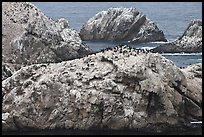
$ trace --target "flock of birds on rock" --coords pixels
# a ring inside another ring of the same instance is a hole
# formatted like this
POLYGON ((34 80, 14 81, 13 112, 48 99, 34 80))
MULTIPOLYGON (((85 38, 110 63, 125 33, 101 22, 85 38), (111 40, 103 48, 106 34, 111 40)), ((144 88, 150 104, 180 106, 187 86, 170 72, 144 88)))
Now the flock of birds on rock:
POLYGON ((120 44, 120 45, 113 47, 109 47, 105 49, 99 50, 101 51, 94 52, 88 55, 94 55, 92 54, 96 55, 96 54, 101 52, 103 53, 107 51, 119 52, 120 53, 124 54, 128 53, 130 55, 135 55, 135 56, 141 53, 147 54, 149 53, 153 53, 153 50, 151 49, 142 49, 131 47, 127 45, 120 44))
MULTIPOLYGON (((114 47, 109 47, 96 52, 94 52, 88 55, 86 55, 86 57, 90 55, 96 55, 96 54, 101 52, 103 53, 107 51, 120 52, 118 53, 124 54, 129 53, 126 55, 131 55, 136 56, 140 54, 141 53, 145 54, 152 53, 157 53, 152 49, 141 49, 128 46, 130 45, 125 45, 122 44, 118 45, 114 47)), ((186 67, 180 67, 180 69, 184 69, 186 67)), ((81 58, 83 58, 82 56, 81 58)))

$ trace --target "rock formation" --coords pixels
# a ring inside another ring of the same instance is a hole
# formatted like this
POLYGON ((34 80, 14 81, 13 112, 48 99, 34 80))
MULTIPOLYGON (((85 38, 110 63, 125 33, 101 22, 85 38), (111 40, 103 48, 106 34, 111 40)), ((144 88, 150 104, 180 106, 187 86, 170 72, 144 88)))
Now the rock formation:
POLYGON ((183 70, 182 71, 178 68, 169 60, 157 53, 149 53, 142 50, 138 50, 125 46, 118 46, 113 48, 89 55, 83 58, 59 63, 41 64, 36 64, 24 67, 17 71, 13 75, 2 82, 2 92, 3 96, 2 109, 2 126, 3 131, 10 130, 43 129, 55 129, 59 128, 72 129, 140 129, 155 131, 163 130, 170 127, 182 126, 194 119, 202 117, 202 91, 200 83, 192 87, 191 84, 190 74, 194 75, 196 80, 201 81, 196 75, 198 71, 202 72, 198 66, 196 72, 192 72, 191 69, 183 70), (197 111, 192 112, 192 109, 197 111))
MULTIPOLYGON (((188 96, 189 96, 194 99, 192 100, 197 100, 199 102, 198 100, 201 100, 202 102, 202 63, 197 63, 199 64, 194 64, 187 67, 187 68, 180 70, 183 72, 187 79, 187 89, 188 87, 189 91, 194 91, 192 92, 188 92, 188 96)), ((187 105, 191 105, 187 108, 186 108, 189 115, 193 115, 196 119, 198 119, 202 120, 202 111, 200 111, 200 108, 195 105, 192 104, 188 102, 191 102, 188 98, 186 104, 187 105)))
POLYGON ((77 32, 69 27, 68 21, 64 19, 60 19, 57 21, 52 20, 46 16, 38 9, 32 4, 27 2, 3 2, 2 5, 2 50, 3 56, 2 58, 3 62, 8 63, 16 64, 27 65, 38 63, 43 63, 60 62, 62 61, 76 58, 81 57, 90 53, 90 49, 86 45, 82 44, 82 42, 77 32))
POLYGON ((134 8, 110 8, 106 11, 101 11, 91 18, 85 23, 80 31, 80 35, 82 40, 121 40, 139 42, 144 42, 163 41, 167 41, 164 36, 163 31, 159 30, 155 23, 151 21, 143 14, 136 9, 134 8))
POLYGON ((7 79, 5 78, 9 77, 14 73, 15 69, 13 65, 8 63, 2 63, 2 80, 7 79))
POLYGON ((177 40, 170 43, 167 43, 153 49, 156 52, 170 52, 168 53, 184 52, 189 53, 202 52, 202 20, 193 20, 189 25, 187 29, 185 31, 183 35, 177 40))

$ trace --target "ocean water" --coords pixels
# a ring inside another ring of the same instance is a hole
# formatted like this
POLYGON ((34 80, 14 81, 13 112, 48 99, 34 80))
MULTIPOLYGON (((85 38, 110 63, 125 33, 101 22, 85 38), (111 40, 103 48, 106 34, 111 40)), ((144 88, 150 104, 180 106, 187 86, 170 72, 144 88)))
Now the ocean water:
MULTIPOLYGON (((73 28, 78 32, 79 32, 83 25, 88 19, 92 17, 97 13, 103 10, 107 10, 108 8, 115 7, 132 7, 136 8, 141 12, 145 14, 150 19, 156 23, 157 25, 164 33, 169 42, 175 40, 182 35, 192 19, 202 19, 202 2, 33 2, 33 4, 37 6, 43 13, 48 16, 55 20, 60 18, 64 18, 69 21, 69 25, 73 28)), ((143 43, 135 44, 137 43, 119 42, 89 41, 85 41, 90 48, 94 51, 99 51, 102 49, 109 47, 113 47, 121 43, 129 45, 136 48, 146 48, 150 49, 159 46, 162 42, 143 43)), ((164 54, 165 57, 171 60, 179 67, 185 67, 188 65, 202 62, 202 53, 194 54, 184 54, 164 54)))

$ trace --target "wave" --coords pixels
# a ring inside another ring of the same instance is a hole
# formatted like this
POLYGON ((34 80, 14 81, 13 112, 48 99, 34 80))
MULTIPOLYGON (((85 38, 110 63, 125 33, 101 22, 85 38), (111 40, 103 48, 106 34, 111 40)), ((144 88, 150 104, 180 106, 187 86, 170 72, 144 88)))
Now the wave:
POLYGON ((202 121, 193 121, 189 123, 201 124, 202 124, 202 121))
POLYGON ((155 48, 157 47, 150 47, 146 46, 148 47, 140 47, 140 49, 145 49, 150 50, 155 48))
POLYGON ((202 51, 201 53, 162 53, 162 55, 173 56, 195 56, 202 55, 202 51))
POLYGON ((193 61, 198 62, 202 61, 202 59, 188 59, 189 61, 193 61))

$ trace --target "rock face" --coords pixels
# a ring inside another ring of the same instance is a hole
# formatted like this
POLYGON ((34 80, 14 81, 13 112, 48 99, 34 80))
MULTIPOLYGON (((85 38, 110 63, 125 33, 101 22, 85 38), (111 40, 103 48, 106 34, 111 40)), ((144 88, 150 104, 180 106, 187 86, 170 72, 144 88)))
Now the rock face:
POLYGON ((83 58, 59 63, 47 64, 36 64, 21 68, 10 77, 6 79, 2 82, 3 99, 2 104, 2 130, 24 130, 32 128, 37 129, 54 129, 58 128, 75 129, 91 129, 95 128, 104 129, 153 129, 152 131, 164 130, 164 128, 175 127, 178 125, 184 125, 194 118, 202 117, 202 98, 201 85, 197 86, 191 87, 190 78, 188 74, 193 72, 185 71, 185 74, 169 60, 157 53, 144 53, 126 46, 122 46, 96 53, 83 58), (195 108, 195 112, 188 112, 195 108))
POLYGON ((193 53, 198 52, 202 52, 202 20, 193 20, 189 25, 188 27, 182 36, 177 40, 173 42, 169 43, 167 43, 158 47, 154 49, 152 49, 156 52, 168 52, 172 53, 179 52, 193 53))
POLYGON ((164 36, 163 31, 159 30, 155 23, 151 21, 143 14, 134 8, 111 8, 106 11, 101 11, 91 18, 85 23, 80 31, 80 35, 82 40, 122 40, 138 42, 144 42, 163 41, 167 41, 164 36))
POLYGON ((82 44, 82 42, 77 32, 69 27, 68 21, 64 19, 60 19, 57 21, 52 20, 46 16, 38 9, 34 5, 30 3, 24 2, 3 2, 2 5, 2 50, 3 55, 2 60, 6 63, 19 64, 26 65, 38 63, 43 63, 60 62, 62 61, 76 58, 81 57, 90 53, 90 49, 86 45, 82 44))
POLYGON ((2 80, 4 80, 9 77, 14 73, 15 69, 12 64, 6 63, 2 63, 2 80))
MULTIPOLYGON (((202 63, 197 63, 199 64, 195 64, 191 65, 184 69, 182 69, 182 71, 186 77, 187 79, 187 83, 188 83, 187 87, 190 91, 194 91, 188 93, 191 98, 193 98, 193 100, 202 100, 202 63)), ((189 105, 190 105, 187 109, 187 113, 188 111, 189 115, 194 115, 198 119, 202 120, 202 111, 199 110, 201 109, 196 106, 191 104, 191 105, 189 104, 190 100, 188 100, 186 104, 189 105)))

